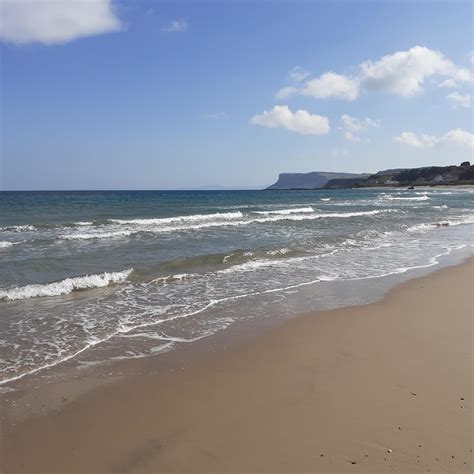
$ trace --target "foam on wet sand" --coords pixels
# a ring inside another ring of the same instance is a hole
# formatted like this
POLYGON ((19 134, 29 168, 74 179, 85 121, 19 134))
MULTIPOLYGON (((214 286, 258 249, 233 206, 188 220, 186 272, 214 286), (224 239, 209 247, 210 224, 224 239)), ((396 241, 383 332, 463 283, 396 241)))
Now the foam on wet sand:
POLYGON ((81 394, 63 396, 65 384, 53 383, 37 388, 23 388, 2 394, 3 452, 0 457, 3 472, 182 472, 186 471, 217 472, 239 471, 382 472, 472 472, 472 303, 473 259, 461 265, 443 269, 431 275, 406 282, 394 289, 381 301, 368 305, 307 314, 216 353, 211 350, 212 340, 206 340, 207 352, 193 354, 190 348, 162 357, 136 362, 136 375, 123 377, 104 385, 82 383, 81 394), (47 395, 69 398, 59 408, 26 416, 30 404, 39 403, 47 395))

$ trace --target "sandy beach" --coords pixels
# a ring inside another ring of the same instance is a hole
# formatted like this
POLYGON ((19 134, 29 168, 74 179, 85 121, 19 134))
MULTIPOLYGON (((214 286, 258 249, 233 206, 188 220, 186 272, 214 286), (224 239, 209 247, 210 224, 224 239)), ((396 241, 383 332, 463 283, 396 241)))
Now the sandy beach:
MULTIPOLYGON (((110 384, 84 386, 83 392, 75 397, 65 396, 61 407, 31 416, 19 416, 26 408, 27 395, 3 394, 1 472, 429 472, 472 472, 472 374, 473 260, 404 283, 394 289, 381 301, 368 305, 306 314, 224 350, 201 352, 194 357, 174 355, 173 362, 160 362, 160 357, 140 362, 144 367, 161 366, 162 371, 124 377, 110 384)), ((47 390, 62 390, 60 384, 47 390)))

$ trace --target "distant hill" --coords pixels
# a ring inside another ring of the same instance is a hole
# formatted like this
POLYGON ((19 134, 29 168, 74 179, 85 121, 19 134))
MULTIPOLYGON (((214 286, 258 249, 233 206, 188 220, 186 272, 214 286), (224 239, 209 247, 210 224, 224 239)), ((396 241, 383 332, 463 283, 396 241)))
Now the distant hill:
POLYGON ((461 184, 470 184, 474 183, 474 167, 468 162, 464 162, 460 165, 438 166, 425 167, 397 170, 388 170, 382 174, 380 172, 374 175, 369 176, 363 185, 365 186, 382 185, 427 185, 450 184, 454 185, 461 184))
POLYGON ((277 182, 265 189, 268 190, 278 190, 301 189, 312 189, 323 188, 330 180, 339 179, 354 179, 367 178, 369 174, 340 173, 332 172, 321 172, 298 173, 280 173, 277 182))
POLYGON ((296 173, 281 173, 277 182, 265 189, 272 190, 315 189, 337 189, 367 187, 400 186, 407 186, 426 185, 424 186, 474 184, 474 166, 466 161, 460 165, 438 166, 415 168, 409 168, 389 169, 380 171, 375 174, 365 174, 322 172, 296 173))

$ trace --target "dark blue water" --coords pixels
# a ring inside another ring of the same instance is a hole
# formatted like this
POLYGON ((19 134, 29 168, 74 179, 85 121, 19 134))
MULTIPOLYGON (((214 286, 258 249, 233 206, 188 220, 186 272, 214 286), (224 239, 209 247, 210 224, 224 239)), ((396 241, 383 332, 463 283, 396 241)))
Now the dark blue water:
POLYGON ((474 194, 468 189, 435 189, 421 191, 368 189, 332 191, 243 191, 157 192, 153 191, 93 192, 0 192, 0 379, 11 379, 78 355, 82 358, 138 357, 170 348, 177 343, 191 341, 214 333, 236 321, 244 314, 254 317, 268 316, 279 300, 286 311, 324 307, 328 302, 317 283, 348 281, 406 273, 411 269, 436 265, 440 257, 472 246, 474 218, 474 194), (300 293, 305 288, 304 305, 300 293))

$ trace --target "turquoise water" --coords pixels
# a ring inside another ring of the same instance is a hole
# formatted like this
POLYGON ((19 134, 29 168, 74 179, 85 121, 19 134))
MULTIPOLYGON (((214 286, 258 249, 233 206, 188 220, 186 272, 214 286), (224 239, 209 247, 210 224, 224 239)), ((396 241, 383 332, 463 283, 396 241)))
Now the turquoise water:
POLYGON ((0 192, 0 380, 11 380, 72 358, 87 362, 113 358, 140 357, 170 349, 174 346, 208 336, 246 317, 270 317, 276 311, 298 311, 328 306, 330 297, 327 289, 331 282, 356 281, 399 274, 409 274, 412 269, 436 265, 441 256, 472 248, 474 221, 474 195, 471 190, 434 188, 421 191, 374 189, 331 191, 280 191, 132 192, 0 192))

